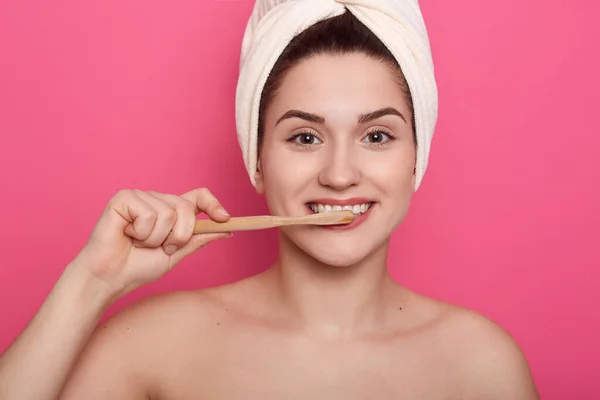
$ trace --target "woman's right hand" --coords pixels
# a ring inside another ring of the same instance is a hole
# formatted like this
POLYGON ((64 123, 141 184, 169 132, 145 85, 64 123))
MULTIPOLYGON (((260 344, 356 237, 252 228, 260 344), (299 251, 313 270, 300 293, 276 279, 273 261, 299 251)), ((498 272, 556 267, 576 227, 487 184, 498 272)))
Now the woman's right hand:
POLYGON ((157 280, 187 256, 212 241, 231 236, 231 233, 201 234, 193 234, 197 214, 204 211, 213 221, 224 222, 230 218, 228 214, 208 189, 196 189, 180 196, 135 190, 125 190, 118 193, 111 199, 97 223, 88 242, 77 256, 76 263, 79 268, 87 268, 92 275, 105 283, 114 296, 119 297, 145 284, 157 280))

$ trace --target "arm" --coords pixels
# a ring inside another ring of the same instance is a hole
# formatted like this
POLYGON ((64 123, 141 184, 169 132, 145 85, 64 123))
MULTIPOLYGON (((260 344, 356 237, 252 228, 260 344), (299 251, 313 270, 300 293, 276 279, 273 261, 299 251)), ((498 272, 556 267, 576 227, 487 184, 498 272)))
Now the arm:
POLYGON ((78 355, 82 350, 106 308, 110 305, 114 298, 113 293, 109 291, 106 284, 88 273, 86 269, 74 262, 67 267, 52 291, 28 326, 0 358, 0 398, 8 400, 16 399, 23 400, 56 399, 59 393, 73 367, 78 355))
MULTIPOLYGON (((224 222, 230 217, 207 189, 200 189, 179 196, 137 191, 122 191, 113 197, 97 223, 89 241, 76 258, 65 270, 38 312, 23 332, 0 358, 0 399, 5 400, 56 400, 60 394, 103 313, 111 303, 121 296, 145 284, 157 280, 186 257, 210 242, 229 236, 225 234, 192 234, 197 213, 205 212, 215 221, 224 222)), ((81 392, 75 398, 137 398, 137 393, 119 382, 129 379, 105 357, 98 360, 100 368, 93 371, 99 375, 83 377, 80 372, 72 387, 81 392), (107 397, 97 391, 105 379, 114 382, 113 391, 107 397), (85 380, 94 381, 95 385, 79 385, 85 380)), ((95 345, 92 353, 102 355, 99 350, 115 351, 117 359, 124 355, 119 347, 95 345)), ((105 333, 97 343, 112 343, 111 336, 105 333)), ((86 358, 95 364, 95 356, 86 358)), ((90 373, 89 367, 80 369, 90 373)))

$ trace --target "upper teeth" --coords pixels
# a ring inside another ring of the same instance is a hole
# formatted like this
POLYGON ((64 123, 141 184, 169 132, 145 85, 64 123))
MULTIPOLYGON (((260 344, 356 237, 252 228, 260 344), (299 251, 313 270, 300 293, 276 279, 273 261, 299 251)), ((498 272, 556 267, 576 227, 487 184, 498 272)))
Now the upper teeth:
POLYGON ((356 215, 364 213, 371 207, 372 203, 359 204, 355 205, 347 205, 343 206, 335 205, 329 205, 310 203, 309 207, 313 212, 318 213, 347 210, 352 211, 356 215))

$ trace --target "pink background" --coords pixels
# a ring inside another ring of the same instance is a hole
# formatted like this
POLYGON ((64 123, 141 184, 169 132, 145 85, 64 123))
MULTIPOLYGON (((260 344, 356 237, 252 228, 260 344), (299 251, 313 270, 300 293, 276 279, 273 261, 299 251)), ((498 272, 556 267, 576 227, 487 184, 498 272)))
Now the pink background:
MULTIPOLYGON (((478 310, 503 325, 523 345, 543 399, 596 399, 600 397, 599 286, 600 162, 599 100, 600 80, 598 2, 593 0, 461 0, 420 0, 431 37, 440 92, 440 116, 429 168, 405 224, 394 234, 390 265, 394 277, 413 290, 478 310)), ((137 188, 179 193, 201 186, 209 187, 234 216, 267 212, 263 199, 254 192, 245 173, 234 133, 234 95, 241 37, 253 1, 180 1, 173 3, 140 0, 88 2, 3 0, 0 4, 0 228, 0 351, 4 350, 34 314, 63 268, 84 244, 105 203, 120 188, 137 188)), ((165 278, 120 300, 109 311, 109 316, 134 301, 157 292, 210 286, 229 282, 263 270, 275 258, 275 231, 236 234, 232 240, 216 243, 189 258, 165 278)))

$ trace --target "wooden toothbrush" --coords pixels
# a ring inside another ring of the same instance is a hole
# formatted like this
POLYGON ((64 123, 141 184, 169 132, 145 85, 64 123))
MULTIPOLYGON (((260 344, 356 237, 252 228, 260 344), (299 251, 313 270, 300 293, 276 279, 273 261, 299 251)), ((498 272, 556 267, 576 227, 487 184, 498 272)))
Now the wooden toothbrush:
POLYGON ((197 220, 195 224, 194 234, 203 233, 216 233, 253 230, 258 230, 291 225, 328 225, 349 224, 354 218, 353 211, 345 210, 343 211, 329 212, 312 214, 294 217, 268 216, 232 217, 226 222, 216 222, 212 220, 197 220))

